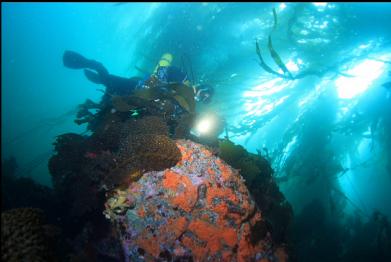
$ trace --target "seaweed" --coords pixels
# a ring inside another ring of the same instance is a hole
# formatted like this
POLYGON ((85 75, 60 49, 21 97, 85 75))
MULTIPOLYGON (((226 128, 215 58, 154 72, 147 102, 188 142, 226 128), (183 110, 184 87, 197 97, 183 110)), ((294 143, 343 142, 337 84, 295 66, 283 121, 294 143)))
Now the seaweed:
MULTIPOLYGON (((261 50, 260 50, 258 41, 256 39, 256 52, 260 61, 260 65, 264 70, 268 72, 276 75, 282 78, 285 78, 293 80, 294 78, 291 73, 282 61, 281 57, 280 56, 276 51, 273 46, 271 36, 271 32, 268 38, 268 48, 270 53, 273 60, 284 73, 285 74, 278 73, 278 72, 274 70, 266 64, 261 54, 261 50)), ((276 30, 277 26, 277 14, 275 8, 273 8, 273 13, 274 23, 272 32, 276 30)))
POLYGON ((280 243, 288 241, 288 236, 287 231, 290 226, 293 215, 293 211, 292 208, 280 191, 276 183, 273 178, 273 170, 266 159, 258 155, 247 152, 241 145, 236 145, 232 142, 228 140, 219 140, 219 156, 225 161, 233 167, 239 170, 241 175, 245 179, 245 183, 256 202, 263 212, 265 217, 273 227, 273 235, 274 241, 280 243))
POLYGON ((275 50, 272 44, 271 35, 269 35, 268 40, 268 46, 271 56, 276 64, 281 68, 284 73, 288 75, 290 79, 293 79, 293 77, 290 72, 282 61, 281 57, 279 55, 275 50))

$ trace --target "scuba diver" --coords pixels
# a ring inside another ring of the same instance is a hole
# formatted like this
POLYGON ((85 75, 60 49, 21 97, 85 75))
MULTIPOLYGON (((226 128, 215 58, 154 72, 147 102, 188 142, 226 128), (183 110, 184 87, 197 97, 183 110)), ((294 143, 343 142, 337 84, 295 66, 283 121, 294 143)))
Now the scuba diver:
POLYGON ((196 101, 201 102, 206 104, 210 102, 214 93, 213 87, 207 84, 197 85, 193 85, 188 79, 187 74, 177 67, 171 65, 173 57, 170 53, 163 54, 152 74, 143 79, 139 77, 126 78, 110 74, 106 68, 100 62, 90 59, 88 59, 73 51, 65 51, 63 57, 64 66, 73 69, 84 69, 84 74, 91 82, 104 85, 106 89, 100 103, 98 104, 88 101, 80 106, 79 112, 75 121, 79 125, 88 122, 90 127, 99 124, 97 116, 89 111, 91 109, 97 109, 101 111, 109 110, 113 113, 118 112, 125 118, 130 115, 132 117, 139 117, 146 114, 151 115, 159 115, 165 119, 172 135, 176 134, 176 127, 181 126, 185 133, 190 133, 189 129, 195 115, 195 111, 196 101))
POLYGON ((90 59, 88 59, 76 52, 67 50, 63 55, 63 60, 64 66, 73 69, 84 69, 85 76, 92 82, 96 84, 103 84, 106 88, 107 94, 123 96, 131 95, 134 91, 151 87, 151 85, 159 85, 162 91, 169 92, 169 90, 165 90, 168 84, 176 83, 180 83, 192 88, 194 93, 194 100, 205 103, 209 103, 214 93, 214 90, 212 86, 207 84, 198 85, 196 84, 192 85, 188 79, 187 74, 177 67, 170 65, 173 59, 172 55, 167 53, 162 56, 151 77, 144 79, 137 77, 126 78, 109 74, 108 70, 100 62, 90 59))

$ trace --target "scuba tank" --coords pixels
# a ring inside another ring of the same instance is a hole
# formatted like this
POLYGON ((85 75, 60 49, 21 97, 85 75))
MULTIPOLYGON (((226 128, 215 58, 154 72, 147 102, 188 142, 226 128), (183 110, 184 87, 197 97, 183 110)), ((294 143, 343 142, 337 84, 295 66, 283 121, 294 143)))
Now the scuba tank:
POLYGON ((195 112, 195 107, 194 92, 188 79, 186 74, 182 72, 178 67, 172 67, 173 55, 169 53, 164 53, 157 64, 151 77, 142 84, 146 87, 136 91, 134 95, 138 97, 149 101, 163 99, 173 99, 186 111, 191 113, 195 112))
POLYGON ((160 59, 153 72, 154 74, 156 73, 158 68, 161 67, 167 67, 171 65, 173 58, 172 54, 168 53, 166 53, 162 55, 160 59))

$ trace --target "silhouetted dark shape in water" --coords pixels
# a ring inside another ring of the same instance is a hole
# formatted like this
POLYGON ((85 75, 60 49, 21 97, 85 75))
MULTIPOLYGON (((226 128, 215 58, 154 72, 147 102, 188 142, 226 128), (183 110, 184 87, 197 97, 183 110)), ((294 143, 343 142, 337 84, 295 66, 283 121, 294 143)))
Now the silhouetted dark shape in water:
MULTIPOLYGON (((135 91, 146 87, 145 83, 149 76, 145 79, 137 77, 126 78, 109 74, 108 70, 103 65, 103 64, 95 60, 88 59, 76 52, 67 50, 63 55, 63 65, 72 69, 84 69, 85 76, 92 82, 98 84, 102 84, 107 87, 106 92, 112 95, 129 96, 135 91)), ((157 79, 162 87, 168 84, 177 83, 182 83, 188 86, 188 79, 187 74, 177 67, 169 65, 171 66, 158 66, 156 72, 155 72, 157 79)), ((194 95, 197 101, 201 101, 205 103, 209 103, 214 93, 214 89, 211 85, 203 84, 193 86, 194 95)))
POLYGON ((94 60, 85 58, 85 57, 73 51, 65 51, 63 57, 63 62, 66 67, 73 69, 84 69, 84 73, 87 78, 92 82, 97 84, 101 84, 105 85, 107 89, 106 92, 117 95, 130 95, 141 79, 142 78, 126 78, 117 76, 110 74, 103 64, 94 60))
POLYGON ((36 207, 44 210, 50 222, 54 223, 59 215, 58 210, 59 204, 52 189, 46 186, 37 183, 29 177, 23 176, 18 176, 17 173, 20 173, 16 159, 11 157, 2 161, 1 179, 2 183, 1 187, 2 191, 2 205, 1 210, 3 211, 15 208, 30 207, 36 207))

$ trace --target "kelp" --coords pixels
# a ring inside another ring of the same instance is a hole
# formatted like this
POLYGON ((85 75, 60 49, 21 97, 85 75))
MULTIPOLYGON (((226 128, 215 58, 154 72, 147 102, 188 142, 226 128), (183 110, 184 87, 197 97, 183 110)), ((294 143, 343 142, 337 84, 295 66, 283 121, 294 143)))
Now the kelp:
POLYGON ((279 73, 275 71, 266 64, 261 54, 258 41, 256 41, 256 52, 258 56, 260 61, 260 65, 264 70, 268 72, 276 75, 282 77, 284 77, 284 75, 279 73))
POLYGON ((275 8, 273 8, 272 12, 273 10, 274 23, 273 30, 276 30, 277 26, 277 14, 275 8))
POLYGON ((290 72, 286 66, 283 62, 280 56, 274 48, 272 43, 271 34, 276 30, 277 26, 277 16, 275 8, 273 8, 273 12, 274 22, 273 29, 268 38, 268 48, 270 53, 273 60, 277 65, 284 73, 284 74, 279 73, 267 65, 262 57, 258 42, 257 40, 256 43, 256 52, 258 56, 260 61, 260 65, 264 70, 268 72, 276 75, 282 78, 292 79, 291 80, 295 79, 290 72))
POLYGON ((175 84, 169 84, 167 89, 172 91, 170 92, 162 92, 160 86, 154 86, 150 88, 141 90, 137 90, 134 95, 136 97, 142 99, 146 101, 152 101, 158 99, 172 99, 177 101, 183 109, 190 113, 195 112, 195 103, 193 89, 183 84, 173 83, 175 84))
MULTIPOLYGON (((275 8, 272 9, 274 22, 273 27, 268 37, 268 46, 269 52, 274 62, 284 73, 279 73, 266 64, 262 56, 259 46, 258 40, 256 40, 256 52, 260 61, 259 65, 267 72, 275 75, 281 78, 286 79, 294 80, 304 78, 311 75, 314 75, 320 78, 324 76, 329 73, 332 73, 331 79, 341 75, 347 77, 354 77, 346 72, 341 72, 339 66, 353 60, 353 59, 357 61, 362 58, 365 58, 389 64, 391 63, 391 61, 382 59, 376 58, 371 57, 369 52, 364 52, 360 55, 342 56, 341 60, 328 66, 324 66, 323 68, 309 68, 303 71, 299 72, 294 76, 291 73, 282 60, 280 56, 273 46, 272 35, 277 28, 278 22, 278 17, 275 8)), ((288 27, 291 27, 292 21, 288 21, 288 27)), ((390 88, 391 85, 387 84, 389 85, 385 85, 386 88, 390 88)), ((292 17, 296 17, 293 14, 292 17)))
POLYGON ((173 91, 174 90, 176 95, 173 97, 186 111, 190 113, 194 113, 195 111, 195 105, 196 105, 192 88, 189 87, 183 84, 171 84, 170 87, 173 91))
POLYGON ((271 37, 271 35, 269 35, 268 42, 268 47, 271 55, 275 63, 281 68, 284 73, 285 74, 287 74, 292 80, 293 78, 293 76, 292 75, 285 65, 282 61, 282 60, 278 54, 273 47, 271 37))

